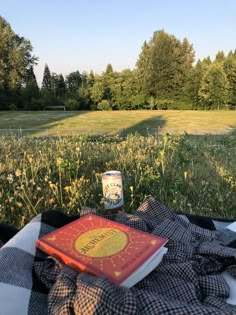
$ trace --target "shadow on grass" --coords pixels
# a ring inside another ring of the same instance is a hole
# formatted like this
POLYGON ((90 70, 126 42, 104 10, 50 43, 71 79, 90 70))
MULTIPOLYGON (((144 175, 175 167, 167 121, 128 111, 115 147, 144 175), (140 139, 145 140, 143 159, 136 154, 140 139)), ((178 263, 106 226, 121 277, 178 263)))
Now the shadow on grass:
POLYGON ((161 116, 154 117, 148 118, 150 119, 143 120, 136 124, 132 126, 121 131, 119 134, 120 137, 126 137, 130 134, 132 134, 136 133, 143 136, 147 136, 151 134, 160 134, 162 127, 163 129, 166 123, 166 120, 160 115, 161 116))

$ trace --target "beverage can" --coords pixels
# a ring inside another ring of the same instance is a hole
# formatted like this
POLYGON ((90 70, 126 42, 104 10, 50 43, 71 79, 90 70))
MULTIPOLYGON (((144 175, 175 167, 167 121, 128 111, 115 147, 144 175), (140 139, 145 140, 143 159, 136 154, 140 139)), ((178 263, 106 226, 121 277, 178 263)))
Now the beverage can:
POLYGON ((104 202, 105 210, 111 210, 113 213, 123 208, 124 204, 123 191, 122 176, 120 171, 108 171, 104 173, 103 173, 102 177, 103 197, 104 202))

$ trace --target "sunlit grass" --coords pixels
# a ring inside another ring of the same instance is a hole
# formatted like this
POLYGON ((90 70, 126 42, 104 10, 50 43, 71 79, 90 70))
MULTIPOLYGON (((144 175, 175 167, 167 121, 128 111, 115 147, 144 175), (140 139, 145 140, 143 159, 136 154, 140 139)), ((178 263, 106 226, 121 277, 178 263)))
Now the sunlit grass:
POLYGON ((132 212, 150 195, 154 196, 173 210, 222 217, 236 217, 236 135, 213 136, 169 135, 147 135, 131 134, 124 138, 117 136, 110 137, 106 136, 96 137, 83 136, 35 138, 31 137, 23 137, 19 138, 6 136, 0 137, 0 220, 22 226, 38 213, 50 209, 60 209, 67 213, 78 213, 83 206, 95 207, 102 211, 102 191, 101 174, 108 170, 120 170, 123 176, 125 207, 125 211, 132 212))
POLYGON ((178 131, 185 131, 191 134, 204 133, 210 129, 213 132, 226 132, 228 129, 236 127, 236 111, 181 111, 173 110, 167 111, 161 110, 155 111, 142 110, 138 111, 80 111, 74 112, 65 111, 18 112, 0 112, 0 134, 4 135, 6 131, 2 129, 22 129, 22 134, 25 135, 28 133, 40 136, 55 135, 66 136, 85 134, 108 134, 112 135, 119 134, 121 135, 137 131, 144 133, 147 130, 156 133, 159 129, 171 131, 174 133, 178 131), (32 129, 28 131, 25 129, 32 129))

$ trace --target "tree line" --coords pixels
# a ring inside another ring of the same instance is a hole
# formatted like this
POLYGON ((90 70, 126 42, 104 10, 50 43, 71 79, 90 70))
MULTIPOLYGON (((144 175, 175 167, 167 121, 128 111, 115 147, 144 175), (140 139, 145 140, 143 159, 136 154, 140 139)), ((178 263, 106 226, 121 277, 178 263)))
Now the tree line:
POLYGON ((33 55, 33 48, 29 40, 14 33, 10 25, 4 18, 0 16, 0 110, 42 110, 49 106, 65 106, 67 110, 106 110, 139 109, 217 109, 225 108, 236 109, 236 51, 230 51, 226 56, 221 50, 217 53, 215 59, 211 60, 209 56, 196 62, 193 45, 185 38, 181 41, 173 35, 167 33, 163 30, 156 31, 150 40, 143 43, 134 69, 125 69, 119 72, 113 70, 112 64, 108 64, 104 72, 100 74, 76 71, 70 73, 65 77, 61 74, 57 74, 50 71, 49 65, 45 65, 42 83, 39 88, 34 72, 34 68, 39 58, 33 55))

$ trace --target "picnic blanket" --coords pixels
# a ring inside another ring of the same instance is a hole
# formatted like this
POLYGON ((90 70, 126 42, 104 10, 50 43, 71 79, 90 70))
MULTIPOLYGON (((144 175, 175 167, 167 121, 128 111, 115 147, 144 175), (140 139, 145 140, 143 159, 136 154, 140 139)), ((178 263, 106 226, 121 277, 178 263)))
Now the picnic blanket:
POLYGON ((226 280, 224 274, 236 276, 236 264, 235 233, 224 230, 228 223, 215 220, 208 220, 192 216, 178 215, 152 197, 138 208, 133 215, 122 212, 112 215, 109 219, 170 239, 167 244, 168 250, 161 264, 135 286, 129 289, 116 286, 103 277, 96 277, 83 273, 79 273, 66 266, 57 260, 48 256, 34 247, 36 239, 74 220, 80 216, 68 216, 58 211, 46 211, 36 217, 13 237, 0 248, 0 314, 6 315, 17 314, 89 314, 170 314, 177 315, 192 314, 225 315, 236 314, 236 305, 230 304, 231 292, 226 280))

